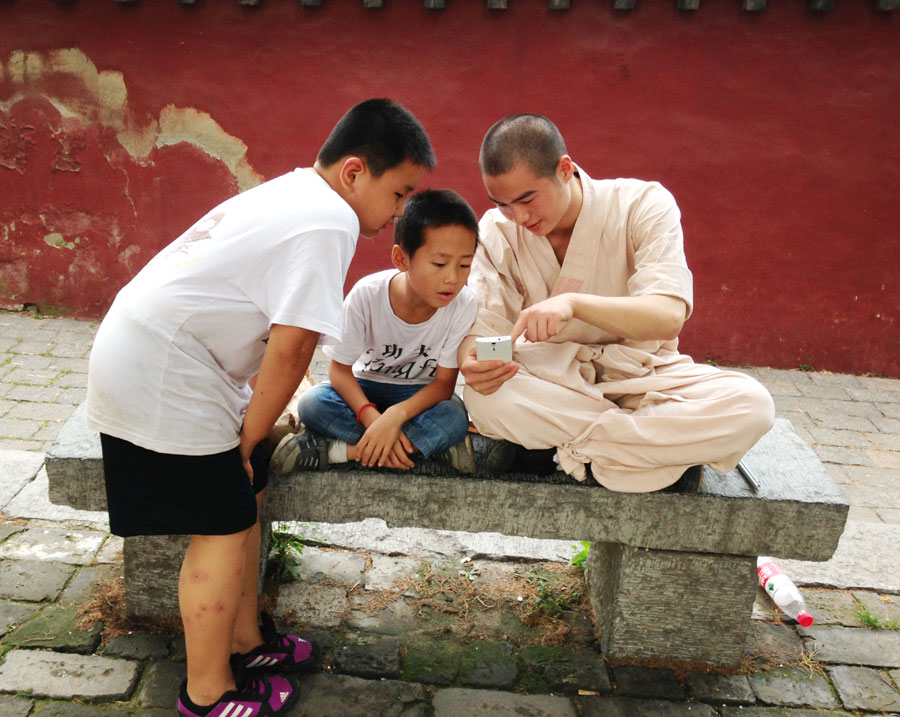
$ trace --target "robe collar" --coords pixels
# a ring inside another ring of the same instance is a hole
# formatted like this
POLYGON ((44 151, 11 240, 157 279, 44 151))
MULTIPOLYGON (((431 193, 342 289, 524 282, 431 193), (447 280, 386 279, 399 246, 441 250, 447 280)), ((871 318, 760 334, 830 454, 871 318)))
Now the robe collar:
POLYGON ((575 223, 562 266, 550 294, 552 296, 570 292, 579 292, 584 284, 589 279, 594 268, 597 243, 597 222, 591 220, 596 199, 596 191, 594 183, 587 173, 576 164, 576 176, 580 179, 583 199, 581 209, 575 223))

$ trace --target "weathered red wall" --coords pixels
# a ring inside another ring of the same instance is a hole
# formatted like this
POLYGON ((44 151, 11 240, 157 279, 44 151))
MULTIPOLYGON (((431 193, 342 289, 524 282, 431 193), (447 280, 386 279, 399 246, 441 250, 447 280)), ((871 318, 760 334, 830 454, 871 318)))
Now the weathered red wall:
MULTIPOLYGON (((761 13, 742 12, 739 0, 704 0, 697 12, 678 12, 674 0, 641 0, 631 13, 615 12, 611 0, 574 0, 569 11, 551 11, 546 0, 510 0, 506 11, 488 11, 483 0, 449 0, 446 10, 426 10, 421 0, 386 0, 383 10, 365 9, 360 0, 325 0, 322 8, 305 8, 293 0, 264 0, 258 8, 204 0, 190 7, 164 0, 123 4, 108 0, 0 0, 0 295, 6 303, 33 303, 83 316, 101 316, 117 289, 158 250, 216 202, 254 183, 311 163, 322 140, 346 107, 369 96, 390 96, 412 109, 432 135, 440 166, 425 183, 455 187, 481 212, 488 207, 475 164, 480 138, 491 123, 508 112, 543 112, 558 122, 574 158, 593 175, 659 179, 674 193, 682 209, 688 258, 695 277, 696 311, 683 333, 682 346, 697 357, 724 362, 900 375, 897 269, 900 228, 900 14, 875 11, 874 3, 838 0, 830 12, 813 14, 802 0, 780 0, 761 13)), ((388 264, 388 235, 361 241, 349 281, 388 264)))

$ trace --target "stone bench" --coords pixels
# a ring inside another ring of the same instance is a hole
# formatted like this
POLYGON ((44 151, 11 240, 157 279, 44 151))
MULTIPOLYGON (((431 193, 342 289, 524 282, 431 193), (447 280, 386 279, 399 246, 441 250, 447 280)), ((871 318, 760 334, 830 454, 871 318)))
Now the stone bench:
MULTIPOLYGON (((389 526, 499 533, 533 538, 591 540, 586 576, 601 650, 610 658, 653 659, 723 666, 736 666, 744 652, 756 590, 755 564, 758 554, 813 561, 828 560, 836 550, 849 507, 821 462, 785 419, 778 419, 774 427, 743 459, 762 484, 755 493, 735 470, 725 475, 706 467, 700 489, 639 494, 614 493, 588 481, 582 485, 558 473, 546 478, 513 475, 489 478, 401 473, 377 470, 332 470, 271 478, 262 517, 265 529, 274 521, 350 522, 374 517, 384 519, 389 526)), ((106 509, 99 436, 85 426, 83 406, 68 421, 46 457, 50 501, 85 510, 106 509)), ((180 536, 126 538, 124 551, 127 610, 135 617, 177 616, 177 573, 188 538, 180 536)))

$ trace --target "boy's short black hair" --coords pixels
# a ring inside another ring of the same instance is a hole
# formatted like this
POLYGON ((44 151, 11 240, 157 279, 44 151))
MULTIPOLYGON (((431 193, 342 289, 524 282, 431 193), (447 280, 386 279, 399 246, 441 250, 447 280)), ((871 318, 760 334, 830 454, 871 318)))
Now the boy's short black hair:
POLYGON ((460 195, 450 189, 431 189, 418 192, 409 198, 405 205, 404 214, 395 221, 394 242, 411 257, 424 244, 426 228, 437 228, 445 226, 460 226, 473 232, 475 240, 475 248, 478 244, 478 221, 472 209, 460 195))
POLYGON ((408 160, 427 169, 433 169, 436 161, 430 141, 423 127, 410 112, 398 104, 388 99, 378 98, 364 101, 351 108, 338 122, 318 153, 317 161, 326 168, 348 156, 358 156, 364 159, 373 175, 377 177, 408 160))
POLYGON ((487 132, 483 140, 479 156, 479 164, 482 174, 493 177, 501 175, 513 169, 517 162, 522 161, 539 177, 555 178, 559 158, 567 152, 563 137, 554 123, 544 116, 531 114, 510 115, 495 123, 487 132))

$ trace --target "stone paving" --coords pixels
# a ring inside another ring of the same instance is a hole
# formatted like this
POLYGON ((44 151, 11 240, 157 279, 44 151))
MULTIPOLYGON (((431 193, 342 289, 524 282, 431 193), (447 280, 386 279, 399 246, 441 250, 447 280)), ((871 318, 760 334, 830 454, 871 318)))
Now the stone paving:
MULTIPOLYGON (((806 629, 781 619, 762 594, 757 601, 744 667, 732 674, 609 663, 597 651, 587 612, 578 597, 580 573, 566 564, 575 552, 571 543, 419 530, 388 530, 379 520, 340 526, 316 524, 288 527, 308 538, 293 579, 269 582, 265 600, 278 621, 299 629, 320 648, 313 670, 302 677, 302 697, 290 714, 310 717, 512 715, 555 716, 646 715, 736 716, 900 714, 900 504, 900 380, 755 368, 746 370, 768 386, 779 408, 824 461, 852 505, 848 525, 834 558, 826 563, 780 562, 803 588, 816 624, 806 629), (537 610, 539 595, 568 599, 569 608, 550 619, 537 610)), ((64 421, 84 398, 87 360, 95 323, 0 311, 0 717, 169 716, 184 669, 183 643, 177 633, 132 626, 106 641, 98 624, 82 624, 79 611, 87 604, 114 600, 121 571, 121 541, 108 533, 106 516, 49 504, 43 456, 64 421)), ((320 356, 312 371, 320 376, 325 363, 320 356)))

